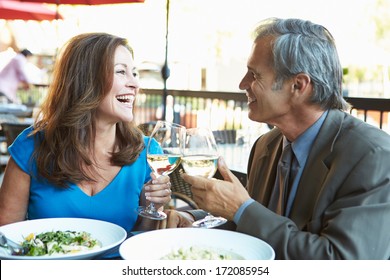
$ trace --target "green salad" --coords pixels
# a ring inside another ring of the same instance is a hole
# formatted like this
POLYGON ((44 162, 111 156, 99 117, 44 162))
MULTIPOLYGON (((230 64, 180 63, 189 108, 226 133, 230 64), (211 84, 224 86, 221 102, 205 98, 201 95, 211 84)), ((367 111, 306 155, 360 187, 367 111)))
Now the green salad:
POLYGON ((92 238, 90 234, 86 232, 82 231, 79 232, 75 231, 49 231, 51 232, 46 232, 35 235, 34 233, 29 234, 22 243, 22 246, 28 247, 28 251, 27 256, 38 256, 53 255, 75 253, 101 247, 101 243, 97 240, 92 238))

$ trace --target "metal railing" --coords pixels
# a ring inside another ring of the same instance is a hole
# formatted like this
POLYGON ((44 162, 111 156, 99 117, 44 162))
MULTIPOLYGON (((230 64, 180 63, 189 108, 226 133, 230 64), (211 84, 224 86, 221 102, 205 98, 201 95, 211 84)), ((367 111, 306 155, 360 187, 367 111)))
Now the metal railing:
MULTIPOLYGON (((241 92, 189 91, 191 90, 168 90, 166 114, 166 119, 183 125, 187 127, 207 126, 214 130, 234 130, 247 129, 251 122, 248 118, 247 96, 241 92)), ((359 118, 390 133, 390 99, 384 98, 362 98, 346 97, 346 99, 351 105, 350 113, 359 118)), ((134 116, 137 124, 163 119, 163 89, 143 89, 136 97, 134 116)), ((23 104, 39 106, 46 95, 47 90, 47 86, 43 85, 37 85, 32 87, 29 91, 23 91, 19 92, 19 97, 23 104)))
POLYGON ((360 118, 366 122, 370 123, 390 133, 390 99, 378 98, 360 98, 346 97, 347 102, 351 105, 350 113, 360 118))
POLYGON ((17 95, 19 102, 32 108, 33 107, 39 107, 46 96, 48 88, 48 84, 34 84, 29 86, 31 87, 27 90, 19 89, 17 95))
MULTIPOLYGON (((166 119, 179 123, 187 127, 208 126, 215 130, 223 130, 232 129, 237 130, 243 128, 249 121, 248 116, 247 98, 244 93, 226 92, 195 91, 183 90, 168 90, 166 115, 166 119)), ((163 118, 162 113, 162 98, 163 94, 162 90, 148 89, 144 89, 137 96, 135 107, 135 118, 137 123, 141 123, 158 120, 163 118)))

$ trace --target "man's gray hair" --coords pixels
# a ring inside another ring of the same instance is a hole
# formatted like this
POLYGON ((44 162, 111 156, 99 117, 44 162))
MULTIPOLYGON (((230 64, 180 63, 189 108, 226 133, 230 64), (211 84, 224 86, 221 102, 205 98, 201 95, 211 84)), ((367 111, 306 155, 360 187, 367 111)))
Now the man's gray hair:
POLYGON ((342 92, 342 79, 343 71, 339 59, 334 39, 330 32, 323 26, 307 21, 299 19, 288 19, 270 18, 260 22, 253 32, 254 40, 269 36, 275 38, 271 41, 271 45, 273 56, 273 66, 276 76, 274 88, 276 89, 281 87, 284 81, 300 73, 304 73, 310 76, 314 89, 312 98, 312 102, 321 105, 322 108, 327 109, 334 108, 344 110, 348 109, 348 103, 343 99, 342 92))

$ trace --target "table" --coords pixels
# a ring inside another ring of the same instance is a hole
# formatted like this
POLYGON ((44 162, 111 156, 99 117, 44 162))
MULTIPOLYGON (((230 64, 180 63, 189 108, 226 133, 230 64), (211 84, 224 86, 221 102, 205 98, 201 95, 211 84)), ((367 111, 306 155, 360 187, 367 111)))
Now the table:
POLYGON ((3 114, 11 114, 17 117, 30 117, 32 116, 32 112, 33 110, 25 105, 20 104, 16 104, 10 103, 12 104, 0 104, 0 113, 3 114))

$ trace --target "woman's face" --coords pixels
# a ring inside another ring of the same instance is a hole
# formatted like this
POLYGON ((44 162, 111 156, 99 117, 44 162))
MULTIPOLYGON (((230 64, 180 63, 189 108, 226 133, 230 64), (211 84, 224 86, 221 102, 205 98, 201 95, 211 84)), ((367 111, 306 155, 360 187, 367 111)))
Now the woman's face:
POLYGON ((139 88, 138 74, 135 67, 131 52, 125 47, 121 45, 117 47, 114 57, 114 64, 113 83, 109 92, 102 101, 97 110, 97 121, 100 122, 110 123, 114 124, 121 121, 128 122, 133 120, 133 106, 134 100, 139 88))

